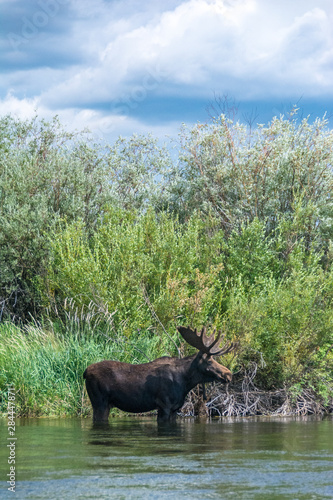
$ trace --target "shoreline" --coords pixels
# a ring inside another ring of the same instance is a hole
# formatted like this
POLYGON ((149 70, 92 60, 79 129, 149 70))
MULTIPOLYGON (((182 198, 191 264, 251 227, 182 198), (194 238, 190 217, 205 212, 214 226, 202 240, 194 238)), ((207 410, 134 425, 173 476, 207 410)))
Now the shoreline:
POLYGON ((321 416, 333 414, 333 398, 326 403, 312 392, 308 389, 304 389, 300 394, 294 396, 286 389, 279 389, 272 391, 267 391, 256 388, 245 391, 234 389, 229 389, 225 392, 220 391, 213 386, 208 396, 208 400, 204 402, 199 390, 193 390, 190 394, 180 412, 183 416, 232 417, 252 417, 259 416, 268 417, 317 416, 321 416))
MULTIPOLYGON (((326 403, 307 388, 300 394, 294 396, 284 388, 272 391, 267 391, 258 389, 247 391, 227 388, 227 391, 221 391, 218 385, 206 389, 209 397, 204 402, 200 385, 189 393, 183 406, 178 413, 178 419, 199 418, 215 419, 222 418, 240 419, 257 417, 268 418, 324 417, 333 415, 333 398, 326 403)), ((78 414, 62 412, 58 414, 29 413, 24 415, 15 415, 15 420, 28 418, 47 419, 45 418, 58 419, 77 418, 88 419, 92 418, 92 411, 86 396, 85 400, 84 411, 78 414)), ((114 408, 109 419, 120 418, 132 418, 156 417, 156 411, 144 413, 127 413, 114 408)), ((7 419, 9 414, 0 412, 0 418, 7 419)))

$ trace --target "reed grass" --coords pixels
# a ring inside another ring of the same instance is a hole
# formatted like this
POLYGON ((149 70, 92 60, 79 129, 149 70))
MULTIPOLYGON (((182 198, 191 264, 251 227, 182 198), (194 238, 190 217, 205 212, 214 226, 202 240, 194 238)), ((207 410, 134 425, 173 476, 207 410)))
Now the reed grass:
POLYGON ((47 327, 34 324, 23 329, 8 323, 3 323, 0 328, 0 414, 5 415, 7 411, 7 388, 9 384, 15 387, 16 401, 16 416, 88 416, 91 412, 91 407, 84 387, 83 372, 89 364, 105 359, 112 359, 137 363, 148 361, 154 357, 160 343, 158 338, 149 338, 149 335, 138 334, 134 345, 119 334, 117 338, 112 338, 107 334, 88 332, 84 322, 78 322, 68 327, 72 333, 64 332, 62 328, 54 324, 47 327))

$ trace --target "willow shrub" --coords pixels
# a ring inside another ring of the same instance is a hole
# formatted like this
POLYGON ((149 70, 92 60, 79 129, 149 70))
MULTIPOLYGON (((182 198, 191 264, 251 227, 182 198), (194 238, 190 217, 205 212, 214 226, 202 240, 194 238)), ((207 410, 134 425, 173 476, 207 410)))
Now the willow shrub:
POLYGON ((77 135, 66 132, 56 118, 50 123, 34 119, 30 121, 23 121, 7 116, 0 120, 0 254, 0 300, 5 307, 3 311, 22 320, 39 310, 31 280, 37 275, 43 272, 43 265, 47 256, 46 234, 59 216, 66 216, 70 221, 80 216, 84 219, 87 227, 91 226, 105 199, 105 192, 102 196, 98 193, 105 179, 105 169, 100 168, 91 147, 83 142, 87 137, 83 134, 77 135))
POLYGON ((304 227, 304 234, 310 242, 320 235, 322 244, 327 246, 328 240, 333 237, 332 229, 333 207, 332 199, 333 177, 332 169, 333 155, 333 132, 327 127, 328 123, 326 119, 317 119, 311 124, 308 118, 299 121, 296 108, 288 120, 283 117, 273 119, 270 123, 251 129, 240 123, 236 123, 222 115, 211 123, 196 125, 190 128, 184 127, 180 134, 180 142, 179 163, 170 171, 169 199, 173 206, 185 219, 194 208, 215 213, 226 233, 230 233, 234 228, 239 229, 242 224, 258 219, 266 224, 267 233, 273 230, 278 226, 281 217, 293 216, 297 205, 302 201, 303 207, 307 209, 307 223, 304 227))
MULTIPOLYGON (((307 270, 300 265, 291 272, 289 276, 279 282, 271 278, 258 279, 257 283, 246 289, 243 285, 241 278, 231 291, 226 325, 230 335, 235 334, 239 338, 241 351, 240 356, 244 367, 255 360, 259 367, 257 381, 264 388, 294 387, 296 392, 303 387, 310 387, 324 398, 332 397, 333 391, 333 303, 332 272, 324 273, 318 264, 307 270)), ((294 260, 301 258, 301 249, 294 260)))
POLYGON ((96 141, 86 132, 72 133, 67 132, 56 117, 49 122, 35 118, 31 120, 20 120, 10 116, 0 118, 0 316, 7 315, 16 320, 27 321, 32 313, 35 318, 40 313, 38 297, 33 282, 35 277, 43 274, 48 256, 48 234, 60 218, 66 218, 68 222, 81 220, 91 235, 106 202, 121 207, 131 206, 139 210, 146 206, 149 197, 153 198, 159 190, 160 181, 155 177, 162 172, 167 159, 166 152, 157 146, 157 141, 150 137, 134 136, 128 139, 119 139, 112 147, 96 141))
POLYGON ((82 222, 67 224, 54 234, 50 243, 51 255, 46 278, 40 283, 45 307, 58 312, 63 311, 66 298, 73 299, 78 308, 88 305, 92 302, 113 314, 112 320, 115 327, 127 331, 129 336, 135 330, 145 330, 152 327, 161 333, 161 324, 167 329, 171 325, 174 330, 175 322, 184 320, 200 324, 207 323, 218 314, 221 291, 220 274, 222 268, 220 248, 223 244, 223 232, 214 228, 214 219, 204 221, 196 214, 185 224, 180 224, 177 219, 163 213, 158 218, 151 209, 143 215, 128 211, 109 209, 105 213, 95 233, 88 239, 82 222))

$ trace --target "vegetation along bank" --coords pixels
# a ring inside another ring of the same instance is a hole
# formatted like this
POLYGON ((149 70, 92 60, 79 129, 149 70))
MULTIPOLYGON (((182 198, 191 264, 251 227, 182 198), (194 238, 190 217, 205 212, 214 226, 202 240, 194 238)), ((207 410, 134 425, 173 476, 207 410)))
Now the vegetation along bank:
POLYGON ((180 338, 175 325, 208 326, 225 331, 227 341, 238 342, 238 349, 222 358, 224 363, 234 374, 234 384, 222 389, 219 385, 207 387, 208 401, 201 405, 200 387, 190 394, 182 411, 183 415, 205 414, 216 415, 293 414, 332 412, 333 402, 333 198, 333 133, 324 120, 299 119, 296 112, 287 117, 274 118, 271 123, 250 129, 221 115, 210 123, 182 129, 172 151, 150 136, 135 136, 108 144, 95 141, 88 133, 68 133, 56 118, 49 123, 37 118, 26 122, 7 115, 0 122, 0 412, 7 413, 7 384, 15 386, 17 415, 87 415, 91 411, 81 376, 88 365, 106 358, 137 363, 165 355, 187 355, 195 351, 180 338))

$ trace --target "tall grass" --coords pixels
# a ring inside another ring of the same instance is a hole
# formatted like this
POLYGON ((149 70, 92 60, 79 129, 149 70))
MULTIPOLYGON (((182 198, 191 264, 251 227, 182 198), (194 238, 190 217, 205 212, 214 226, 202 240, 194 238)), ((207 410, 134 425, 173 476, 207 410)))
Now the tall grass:
POLYGON ((105 334, 88 332, 83 321, 70 324, 69 320, 67 327, 72 330, 72 334, 64 333, 63 329, 50 324, 49 328, 34 325, 21 329, 9 323, 0 324, 0 413, 5 414, 7 410, 7 384, 15 386, 16 398, 16 416, 84 416, 90 413, 91 407, 84 388, 83 372, 89 364, 105 359, 112 359, 137 363, 146 362, 154 357, 156 352, 163 354, 168 354, 168 346, 157 337, 152 337, 148 335, 137 335, 134 345, 120 335, 116 338, 112 338, 105 334))

